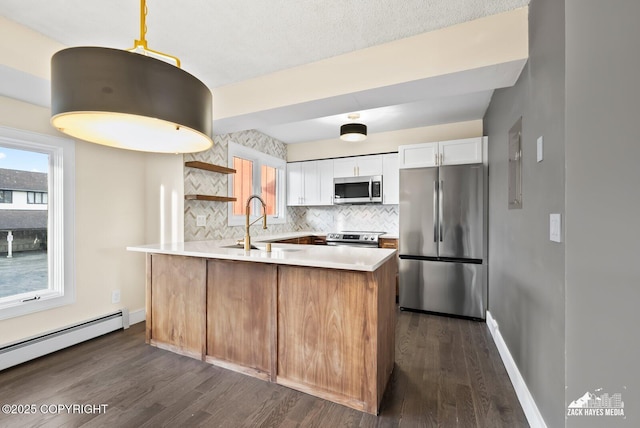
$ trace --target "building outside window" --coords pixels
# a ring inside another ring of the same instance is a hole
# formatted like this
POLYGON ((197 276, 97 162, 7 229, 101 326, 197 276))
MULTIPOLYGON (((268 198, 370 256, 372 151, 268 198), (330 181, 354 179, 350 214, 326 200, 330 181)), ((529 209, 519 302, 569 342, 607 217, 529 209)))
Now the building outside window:
POLYGON ((0 299, 27 293, 43 292, 49 288, 49 275, 47 247, 48 237, 48 206, 42 201, 48 190, 48 172, 49 158, 48 154, 0 146, 2 157, 0 164, 0 188, 4 197, 0 212, 0 299), (36 204, 39 206, 27 206, 36 204))
POLYGON ((0 320, 71 303, 75 300, 73 234, 74 206, 74 143, 69 140, 0 127, 0 320))

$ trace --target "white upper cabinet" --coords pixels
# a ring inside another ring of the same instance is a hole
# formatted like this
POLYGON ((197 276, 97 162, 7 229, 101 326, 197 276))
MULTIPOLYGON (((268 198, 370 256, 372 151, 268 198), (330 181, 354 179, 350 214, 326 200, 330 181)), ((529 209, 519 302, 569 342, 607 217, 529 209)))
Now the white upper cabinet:
POLYGON ((404 169, 424 167, 432 167, 438 165, 438 158, 439 150, 437 141, 430 143, 425 143, 409 145, 402 145, 398 147, 399 163, 399 168, 404 169))
POLYGON ((291 206, 302 205, 302 201, 304 196, 304 177, 302 169, 302 162, 287 163, 287 205, 291 206))
POLYGON ((318 170, 320 193, 320 197, 318 201, 318 205, 333 205, 334 189, 333 179, 334 177, 334 162, 332 159, 330 159, 317 161, 318 165, 317 172, 318 170))
POLYGON ((399 176, 398 153, 383 154, 383 204, 399 204, 399 176))
POLYGON ((333 160, 322 160, 320 161, 294 162, 287 164, 287 205, 292 206, 325 205, 333 205, 333 160))
POLYGON ((437 142, 408 145, 399 146, 399 168, 402 169, 448 165, 482 163, 483 159, 483 137, 474 137, 474 138, 437 142))
POLYGON ((381 175, 383 170, 382 159, 382 155, 370 155, 335 159, 334 162, 334 177, 347 177, 360 176, 381 175))
POLYGON ((482 153, 483 155, 482 137, 472 138, 440 142, 440 165, 470 164, 483 162, 482 153))

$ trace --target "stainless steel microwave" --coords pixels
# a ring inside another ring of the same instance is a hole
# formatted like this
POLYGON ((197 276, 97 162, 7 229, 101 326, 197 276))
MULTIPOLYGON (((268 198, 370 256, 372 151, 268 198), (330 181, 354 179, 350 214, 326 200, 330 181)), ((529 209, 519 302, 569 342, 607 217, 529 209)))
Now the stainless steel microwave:
POLYGON ((351 204, 374 203, 382 203, 383 198, 382 191, 382 175, 376 175, 374 176, 342 177, 334 178, 334 204, 351 204))

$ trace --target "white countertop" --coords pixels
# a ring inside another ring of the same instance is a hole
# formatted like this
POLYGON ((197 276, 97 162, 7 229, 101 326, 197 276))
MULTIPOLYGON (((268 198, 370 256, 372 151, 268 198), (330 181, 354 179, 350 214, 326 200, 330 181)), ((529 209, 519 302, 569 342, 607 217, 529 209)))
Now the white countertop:
POLYGON ((231 248, 224 247, 236 244, 236 239, 183 242, 134 246, 126 247, 130 251, 160 254, 175 255, 268 263, 348 270, 367 271, 374 271, 395 254, 395 250, 390 249, 316 245, 278 244, 272 244, 272 252, 264 251, 265 242, 290 238, 314 235, 308 232, 295 232, 276 235, 265 235, 252 237, 252 243, 262 249, 246 251, 241 247, 231 248))

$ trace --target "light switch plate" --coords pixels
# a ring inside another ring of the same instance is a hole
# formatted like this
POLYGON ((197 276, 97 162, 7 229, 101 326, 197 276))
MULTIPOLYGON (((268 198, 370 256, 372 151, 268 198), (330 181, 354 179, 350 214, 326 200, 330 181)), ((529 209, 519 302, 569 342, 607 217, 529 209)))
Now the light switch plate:
POLYGON ((541 135, 537 140, 537 162, 541 162, 543 159, 543 138, 541 135))
POLYGON ((557 242, 561 242, 561 214, 550 214, 550 241, 557 242))
POLYGON ((200 227, 205 227, 206 225, 206 216, 204 215, 198 215, 196 219, 197 226, 200 227))

